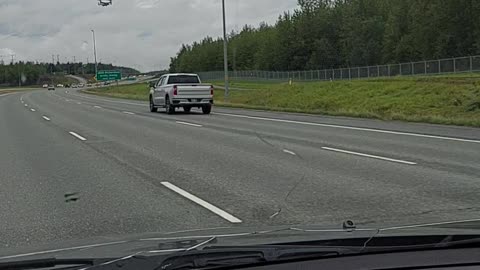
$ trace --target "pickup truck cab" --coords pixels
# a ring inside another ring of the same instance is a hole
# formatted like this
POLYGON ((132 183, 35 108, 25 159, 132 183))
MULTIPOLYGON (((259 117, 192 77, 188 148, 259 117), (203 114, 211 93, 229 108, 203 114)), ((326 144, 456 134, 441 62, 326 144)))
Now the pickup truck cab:
POLYGON ((150 102, 150 112, 157 112, 158 108, 165 108, 168 114, 174 114, 176 108, 182 107, 185 112, 190 112, 193 107, 201 108, 204 114, 210 114, 212 107, 214 90, 212 85, 203 85, 198 75, 196 74, 188 74, 180 73, 178 74, 166 74, 160 77, 158 81, 150 85, 150 94, 149 98, 150 102))

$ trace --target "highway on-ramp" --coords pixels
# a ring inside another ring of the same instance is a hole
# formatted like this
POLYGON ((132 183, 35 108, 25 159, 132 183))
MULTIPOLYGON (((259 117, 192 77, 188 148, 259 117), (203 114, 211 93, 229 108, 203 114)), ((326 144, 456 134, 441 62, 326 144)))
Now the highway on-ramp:
POLYGON ((54 91, 38 90, 0 96, 0 237, 0 248, 48 243, 59 241, 150 232, 160 232, 219 227, 315 224, 338 227, 347 219, 353 220, 360 226, 369 227, 480 218, 480 130, 475 128, 408 123, 220 108, 216 107, 210 116, 199 113, 168 115, 164 113, 150 113, 146 102, 117 99, 88 95, 76 90, 58 89, 54 91))

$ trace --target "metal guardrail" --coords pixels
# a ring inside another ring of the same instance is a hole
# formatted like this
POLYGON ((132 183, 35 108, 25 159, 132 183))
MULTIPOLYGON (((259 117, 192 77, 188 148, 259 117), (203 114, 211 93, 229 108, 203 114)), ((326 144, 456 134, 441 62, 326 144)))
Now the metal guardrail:
MULTIPOLYGON (((315 81, 338 80, 346 80, 367 78, 403 76, 428 75, 436 75, 480 71, 480 56, 470 56, 466 57, 421 61, 415 62, 359 67, 352 67, 333 69, 295 71, 264 71, 260 70, 238 71, 229 71, 229 77, 233 79, 272 80, 278 80, 315 81)), ((197 72, 203 81, 210 80, 224 80, 224 71, 213 71, 209 72, 197 72)))

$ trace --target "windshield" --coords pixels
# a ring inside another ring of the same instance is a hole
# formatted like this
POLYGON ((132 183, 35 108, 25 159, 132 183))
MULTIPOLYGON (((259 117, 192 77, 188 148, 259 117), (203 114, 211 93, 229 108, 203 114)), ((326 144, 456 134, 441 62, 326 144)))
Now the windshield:
MULTIPOLYGON (((195 235, 198 230, 215 229, 210 235, 250 232, 287 228, 343 230, 342 223, 353 221, 345 230, 390 228, 404 225, 439 224, 480 218, 480 1, 356 0, 184 0, 107 0, 1 0, 0 5, 0 256, 149 237, 182 231, 184 237, 195 235)), ((284 239, 268 234, 272 242, 284 239)))

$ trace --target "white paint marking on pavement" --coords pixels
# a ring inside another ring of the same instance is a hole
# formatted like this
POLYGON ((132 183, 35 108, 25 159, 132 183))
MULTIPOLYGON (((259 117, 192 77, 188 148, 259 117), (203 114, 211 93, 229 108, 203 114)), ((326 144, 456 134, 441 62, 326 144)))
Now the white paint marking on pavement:
POLYGON ((46 121, 50 121, 51 119, 45 116, 42 116, 44 120, 45 119, 46 121))
POLYGON ((379 156, 372 155, 356 152, 349 151, 345 150, 327 147, 322 147, 322 149, 326 150, 331 151, 348 154, 365 157, 382 160, 399 163, 410 165, 415 165, 418 163, 413 162, 395 159, 388 158, 379 156))
POLYGON ((94 108, 101 109, 103 108, 99 106, 94 106, 94 108))
POLYGON ((32 108, 33 109, 29 109, 33 112, 37 111, 36 110, 32 108))
POLYGON ((15 258, 31 256, 45 254, 53 253, 57 253, 63 251, 69 251, 93 248, 105 246, 122 244, 128 242, 126 241, 116 241, 118 242, 113 242, 97 244, 81 246, 66 248, 50 250, 36 252, 20 254, 8 256, 0 257, 0 260, 10 259, 15 258))
POLYGON ((74 132, 70 132, 68 133, 82 141, 86 141, 86 138, 83 137, 74 132))
POLYGON ((26 107, 28 107, 28 104, 23 105, 26 107))
POLYGON ((65 99, 66 102, 70 102, 70 100, 69 99, 65 99))
POLYGON ((216 214, 226 220, 232 223, 242 223, 242 221, 234 216, 209 203, 187 192, 172 184, 168 182, 162 182, 161 184, 167 188, 190 200, 216 214))
POLYGON ((177 124, 188 125, 188 126, 199 127, 204 127, 201 125, 195 124, 186 122, 178 121, 176 121, 177 124))
POLYGON ((22 105, 24 102, 22 99, 21 101, 22 105))
POLYGON ((365 128, 361 128, 357 127, 327 124, 289 120, 273 118, 258 117, 242 115, 223 113, 213 113, 213 114, 233 117, 260 120, 266 121, 287 123, 294 124, 298 124, 312 126, 326 127, 343 129, 372 132, 387 134, 409 136, 426 138, 464 142, 475 143, 480 143, 480 140, 466 139, 451 137, 430 135, 417 133, 402 132, 386 130, 379 129, 365 128))
POLYGON ((122 113, 130 115, 135 115, 135 113, 126 111, 123 111, 122 113))
POLYGON ((296 156, 296 153, 292 151, 285 149, 284 148, 283 152, 291 155, 296 156))
POLYGON ((78 106, 79 105, 83 104, 81 102, 77 102, 78 106))

